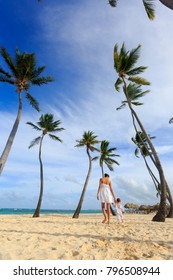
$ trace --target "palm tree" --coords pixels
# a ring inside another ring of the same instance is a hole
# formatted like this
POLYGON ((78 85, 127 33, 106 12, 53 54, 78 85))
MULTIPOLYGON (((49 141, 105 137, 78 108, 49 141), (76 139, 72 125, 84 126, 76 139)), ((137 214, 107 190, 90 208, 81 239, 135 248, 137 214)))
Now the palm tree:
MULTIPOLYGON (((114 157, 119 157, 119 155, 112 153, 118 148, 109 148, 109 142, 105 140, 101 141, 100 149, 101 153, 100 160, 100 165, 102 172, 102 177, 104 177, 104 167, 103 169, 104 162, 110 171, 114 171, 114 169, 112 165, 115 164, 119 165, 119 164, 115 159, 114 161, 114 157)), ((115 217, 115 213, 111 205, 110 207, 111 212, 115 217)))
POLYGON ((100 165, 102 172, 102 178, 104 175, 104 170, 103 168, 104 162, 105 164, 108 168, 110 171, 114 171, 113 166, 111 165, 115 164, 119 165, 119 164, 115 159, 114 161, 114 157, 119 157, 119 155, 112 153, 118 148, 109 148, 109 144, 110 144, 108 141, 105 140, 101 141, 100 149, 101 153, 100 160, 100 165))
POLYGON ((94 145, 99 143, 99 141, 97 139, 98 136, 95 136, 93 131, 87 131, 86 133, 85 131, 81 140, 76 140, 77 144, 78 143, 75 147, 86 147, 86 152, 88 156, 89 162, 89 167, 86 179, 84 185, 79 202, 77 207, 73 216, 73 218, 78 218, 81 210, 85 194, 86 190, 89 180, 92 168, 92 161, 98 159, 98 157, 96 157, 92 158, 90 154, 90 150, 91 152, 95 151, 99 151, 94 145))
POLYGON ((139 51, 141 46, 140 45, 136 48, 131 51, 126 51, 124 42, 119 52, 118 51, 118 44, 115 45, 114 50, 114 67, 118 75, 118 78, 115 84, 116 91, 120 91, 120 85, 123 85, 123 91, 126 98, 123 102, 123 106, 127 104, 130 110, 133 122, 134 127, 136 132, 139 130, 136 126, 136 122, 139 127, 141 131, 144 135, 147 143, 152 152, 150 156, 156 167, 158 171, 160 180, 161 191, 160 202, 159 210, 153 218, 153 221, 164 222, 166 214, 166 182, 162 166, 154 146, 136 112, 132 106, 143 105, 135 100, 135 96, 143 96, 146 92, 141 92, 141 86, 151 84, 146 80, 138 76, 137 75, 143 72, 147 68, 143 66, 138 67, 134 67, 139 57, 139 51), (127 81, 131 82, 127 85, 127 81))
POLYGON ((19 103, 17 116, 10 134, 3 152, 0 158, 0 176, 6 162, 14 140, 18 127, 21 117, 23 104, 22 106, 22 92, 24 91, 26 95, 25 95, 27 99, 33 108, 34 107, 37 111, 40 111, 38 102, 28 91, 31 85, 36 85, 40 86, 49 82, 53 81, 53 78, 49 76, 47 77, 41 76, 41 75, 45 68, 45 66, 40 67, 36 67, 36 59, 34 53, 30 54, 26 52, 20 53, 17 48, 14 59, 8 53, 5 48, 0 48, 0 53, 6 64, 9 70, 9 73, 0 66, 0 82, 10 83, 16 87, 16 92, 18 95, 18 99, 19 103))
POLYGON ((62 123, 61 122, 60 120, 54 121, 53 116, 52 114, 46 114, 41 116, 38 123, 37 121, 37 125, 36 125, 31 122, 27 122, 27 124, 31 126, 34 129, 42 132, 40 136, 34 139, 31 143, 29 147, 30 148, 37 144, 39 144, 39 152, 40 172, 40 193, 36 209, 34 213, 33 217, 39 217, 43 194, 43 165, 41 157, 42 149, 42 145, 45 135, 47 135, 52 139, 56 141, 62 142, 62 140, 57 136, 55 134, 65 129, 58 126, 62 123))
MULTIPOLYGON (((145 10, 149 19, 152 20, 155 18, 155 0, 142 0, 145 10)), ((158 0, 167 7, 171 9, 173 9, 173 1, 171 0, 158 0)), ((118 0, 108 0, 110 5, 113 7, 116 7, 118 0)))
MULTIPOLYGON (((146 158, 149 157, 150 157, 151 151, 148 145, 144 135, 141 131, 138 131, 136 134, 135 138, 131 138, 137 147, 135 150, 135 154, 137 158, 139 153, 139 151, 142 156, 144 160, 145 164, 157 191, 157 196, 161 194, 161 189, 160 184, 158 180, 151 169, 148 163, 146 158)), ((166 181, 167 195, 167 200, 169 201, 170 207, 169 212, 167 216, 169 218, 173 218, 173 201, 170 189, 169 188, 167 183, 166 181)), ((151 140, 155 138, 156 137, 150 137, 152 136, 148 135, 151 140)))

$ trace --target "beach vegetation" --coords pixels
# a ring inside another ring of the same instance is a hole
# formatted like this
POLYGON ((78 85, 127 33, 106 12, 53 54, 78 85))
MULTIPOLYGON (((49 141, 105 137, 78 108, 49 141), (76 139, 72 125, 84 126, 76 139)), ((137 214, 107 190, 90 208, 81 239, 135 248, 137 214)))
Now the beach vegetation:
POLYGON ((84 185, 79 201, 76 209, 73 215, 73 218, 78 218, 81 210, 84 198, 89 180, 92 168, 92 163, 93 161, 98 159, 98 157, 92 157, 90 153, 91 152, 97 151, 99 152, 101 151, 94 146, 99 143, 99 139, 98 141, 97 138, 98 136, 95 135, 93 131, 85 131, 83 134, 82 139, 80 140, 76 140, 77 144, 75 147, 85 147, 89 162, 89 166, 88 171, 84 185))
MULTIPOLYGON (((135 150, 135 154, 138 158, 140 153, 141 154, 145 163, 146 167, 151 178, 155 186, 157 193, 156 195, 159 196, 161 193, 161 187, 159 182, 157 178, 153 172, 147 160, 148 156, 149 158, 152 152, 147 143, 144 133, 140 131, 138 131, 135 136, 135 138, 131 138, 137 147, 135 150)), ((169 218, 173 218, 173 201, 171 192, 169 187, 168 186, 167 182, 166 181, 167 195, 167 199, 169 202, 170 206, 169 211, 167 217, 169 218)), ((148 135, 148 136, 151 140, 156 138, 153 136, 148 135)), ((153 162, 154 164, 156 163, 154 162, 153 162)), ((151 159, 152 161, 152 156, 151 159)))
POLYGON ((62 140, 56 135, 55 134, 60 132, 61 131, 65 129, 61 127, 60 128, 61 121, 59 120, 54 121, 54 116, 51 114, 46 113, 45 115, 41 115, 40 119, 39 120, 36 124, 34 124, 31 122, 27 122, 27 124, 31 126, 34 130, 41 132, 41 135, 34 139, 29 146, 29 148, 31 148, 37 144, 39 144, 39 153, 40 173, 40 192, 38 201, 37 206, 34 213, 33 217, 39 217, 40 213, 41 206, 43 194, 44 181, 43 174, 42 152, 42 145, 44 137, 47 135, 51 138, 50 139, 60 142, 62 142, 62 140))
MULTIPOLYGON (((115 45, 114 50, 114 68, 118 75, 115 85, 115 89, 119 92, 121 87, 125 97, 125 101, 123 101, 123 106, 127 105, 130 111, 134 128, 136 133, 140 130, 145 137, 146 142, 148 146, 151 150, 150 156, 156 167, 158 172, 159 178, 159 182, 161 190, 160 199, 160 206, 158 211, 152 220, 159 222, 164 222, 166 215, 166 181, 163 169, 160 160, 153 144, 146 130, 134 108, 134 107, 142 104, 136 103, 135 96, 142 96, 147 92, 145 91, 143 92, 141 88, 143 85, 147 86, 151 84, 146 79, 142 78, 138 75, 144 72, 147 67, 141 66, 137 67, 135 66, 139 58, 141 45, 139 45, 134 49, 127 51, 124 42, 119 50, 118 44, 115 45)), ((143 140, 144 146, 145 144, 143 140)))
POLYGON ((43 77, 41 73, 45 70, 45 66, 37 67, 36 64, 36 58, 34 53, 26 53, 28 52, 21 53, 17 48, 13 59, 4 47, 0 47, 0 53, 6 66, 7 70, 1 67, 0 68, 0 82, 7 83, 12 85, 16 88, 16 92, 18 96, 18 109, 17 116, 9 136, 4 149, 0 158, 0 175, 1 175, 9 154, 20 122, 23 106, 22 97, 22 93, 25 92, 25 96, 28 101, 32 107, 38 111, 40 111, 39 104, 37 100, 29 93, 30 86, 33 85, 42 86, 40 85, 46 84, 54 80, 51 76, 43 77))

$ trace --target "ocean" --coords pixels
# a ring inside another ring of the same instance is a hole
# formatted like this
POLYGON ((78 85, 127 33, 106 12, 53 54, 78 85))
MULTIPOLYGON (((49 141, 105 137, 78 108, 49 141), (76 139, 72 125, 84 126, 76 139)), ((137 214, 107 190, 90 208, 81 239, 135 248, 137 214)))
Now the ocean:
MULTIPOLYGON (((0 208, 0 215, 19 215, 28 214, 33 215, 35 210, 36 209, 32 209, 16 208, 0 208)), ((41 209, 40 214, 74 214, 75 210, 58 210, 50 209, 41 209)), ((92 210, 81 210, 81 214, 101 213, 101 210, 94 210, 90 209, 92 210)))

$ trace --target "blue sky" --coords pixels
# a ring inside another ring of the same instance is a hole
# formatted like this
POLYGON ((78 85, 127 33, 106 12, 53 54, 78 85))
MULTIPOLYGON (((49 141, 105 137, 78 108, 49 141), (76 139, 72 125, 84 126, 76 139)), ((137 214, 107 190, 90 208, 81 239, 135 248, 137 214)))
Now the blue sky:
MULTIPOLYGON (((154 143, 161 161, 169 187, 173 191, 172 175, 173 161, 173 126, 169 124, 169 120, 173 115, 172 102, 173 104, 172 83, 173 64, 171 59, 173 55, 173 30, 173 11, 168 9, 156 0, 156 19, 152 22, 148 20, 142 2, 138 0, 124 1, 118 1, 117 8, 112 8, 108 5, 106 0, 84 0, 78 1, 44 0, 40 3, 34 0, 9 0, 1 2, 1 18, 0 45, 6 48, 12 56, 17 46, 20 51, 35 52, 37 59, 38 65, 46 65, 45 75, 51 75, 56 79, 52 84, 31 88, 30 93, 38 100, 43 113, 49 112, 54 114, 55 119, 60 119, 65 130, 59 134, 64 143, 57 143, 45 138, 43 145, 44 176, 45 180, 42 208, 55 209, 75 209, 81 193, 88 169, 88 159, 84 148, 75 148, 76 140, 81 139, 83 131, 93 130, 100 140, 109 140, 111 147, 117 147, 118 159, 120 166, 115 166, 115 172, 111 173, 105 169, 110 174, 116 196, 121 198, 123 203, 132 202, 139 204, 153 204, 160 201, 156 196, 155 189, 147 172, 142 158, 138 159, 134 156, 135 147, 130 139, 135 135, 128 109, 115 111, 123 99, 123 94, 115 92, 114 86, 117 76, 113 67, 113 48, 117 42, 120 46, 124 41, 128 50, 135 48, 138 44, 142 44, 139 65, 149 66, 143 76, 151 82, 150 93, 143 98, 144 106, 137 109, 138 114, 149 134, 156 137, 154 143)), ((38 145, 29 151, 28 145, 38 134, 26 125, 27 121, 37 122, 40 115, 24 100, 24 104, 21 122, 9 157, 1 177, 0 190, 0 207, 14 207, 35 208, 39 193, 39 176, 38 145)), ((17 96, 13 87, 0 83, 0 130, 1 134, 0 148, 2 152, 15 119, 18 106, 17 96)), ((100 204, 96 199, 98 184, 101 173, 98 163, 94 162, 92 172, 82 209, 100 209, 100 204)), ((5 67, 2 58, 0 64, 5 67)))

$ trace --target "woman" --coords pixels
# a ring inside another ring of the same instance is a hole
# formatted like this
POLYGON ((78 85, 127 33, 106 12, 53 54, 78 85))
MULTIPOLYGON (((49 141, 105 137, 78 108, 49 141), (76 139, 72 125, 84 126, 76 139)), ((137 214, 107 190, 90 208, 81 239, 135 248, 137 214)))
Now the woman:
POLYGON ((105 177, 100 179, 100 181, 97 194, 97 199, 101 201, 101 206, 104 217, 104 220, 101 222, 104 223, 108 220, 108 224, 110 224, 110 204, 114 202, 116 202, 116 198, 113 192, 112 185, 111 180, 110 182, 109 175, 107 174, 105 174, 105 177), (105 203, 106 205, 107 211, 105 208, 105 203))

